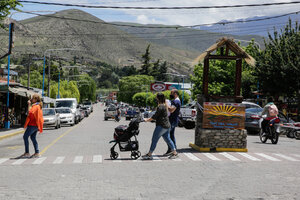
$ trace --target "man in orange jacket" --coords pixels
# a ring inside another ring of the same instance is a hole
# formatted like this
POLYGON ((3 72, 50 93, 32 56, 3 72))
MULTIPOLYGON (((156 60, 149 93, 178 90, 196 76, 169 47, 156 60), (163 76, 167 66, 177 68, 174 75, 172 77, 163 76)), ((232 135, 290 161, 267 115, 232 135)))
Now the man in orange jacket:
POLYGON ((28 101, 28 110, 29 110, 24 127, 26 130, 23 136, 24 143, 25 147, 25 153, 23 154, 19 157, 17 158, 35 158, 39 157, 39 151, 38 144, 36 138, 36 137, 38 130, 41 134, 43 131, 43 127, 44 119, 43 121, 42 103, 41 98, 38 94, 34 94, 31 99, 31 100, 28 101), (28 142, 29 135, 31 139, 35 150, 34 154, 30 156, 29 151, 29 140, 28 142))

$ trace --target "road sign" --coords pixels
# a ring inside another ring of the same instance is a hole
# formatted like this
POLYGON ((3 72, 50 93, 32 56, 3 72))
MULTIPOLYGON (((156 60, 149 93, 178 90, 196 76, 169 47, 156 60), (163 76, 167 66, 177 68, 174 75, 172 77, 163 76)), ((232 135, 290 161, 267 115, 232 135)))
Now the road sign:
POLYGON ((151 89, 150 87, 151 91, 162 92, 160 91, 165 91, 166 89, 166 85, 163 83, 151 83, 151 89))

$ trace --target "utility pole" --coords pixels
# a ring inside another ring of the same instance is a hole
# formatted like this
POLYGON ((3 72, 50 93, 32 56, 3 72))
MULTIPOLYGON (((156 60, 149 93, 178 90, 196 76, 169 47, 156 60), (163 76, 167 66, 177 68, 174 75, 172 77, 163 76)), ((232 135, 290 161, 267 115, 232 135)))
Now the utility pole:
POLYGON ((28 91, 30 87, 30 67, 31 61, 30 63, 31 59, 31 54, 28 54, 28 64, 27 62, 28 66, 27 64, 28 76, 27 85, 28 91))
POLYGON ((49 59, 48 72, 48 87, 47 96, 50 97, 50 73, 51 61, 50 56, 51 56, 49 53, 49 59))

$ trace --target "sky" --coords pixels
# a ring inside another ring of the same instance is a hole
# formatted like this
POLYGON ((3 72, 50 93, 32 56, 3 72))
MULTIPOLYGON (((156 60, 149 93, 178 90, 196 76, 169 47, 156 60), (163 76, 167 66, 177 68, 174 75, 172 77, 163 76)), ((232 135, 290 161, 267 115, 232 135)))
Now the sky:
MULTIPOLYGON (((91 14, 107 22, 113 22, 117 21, 138 23, 145 24, 154 24, 175 25, 188 26, 200 24, 215 23, 224 20, 231 21, 239 19, 251 18, 257 16, 271 16, 284 14, 293 12, 300 11, 300 4, 274 6, 238 8, 208 9, 178 10, 142 10, 108 9, 96 9, 73 7, 54 6, 23 3, 23 7, 20 7, 21 10, 28 11, 40 11, 41 14, 45 14, 73 8, 82 10, 91 14)), ((291 2, 286 0, 253 0, 249 1, 241 0, 216 0, 212 1, 198 0, 100 0, 39 0, 34 0, 41 2, 65 3, 72 4, 96 5, 117 6, 134 6, 147 7, 178 6, 184 7, 189 6, 202 6, 225 5, 250 4, 262 3, 291 2)), ((20 20, 35 16, 30 14, 13 13, 12 18, 20 20)))

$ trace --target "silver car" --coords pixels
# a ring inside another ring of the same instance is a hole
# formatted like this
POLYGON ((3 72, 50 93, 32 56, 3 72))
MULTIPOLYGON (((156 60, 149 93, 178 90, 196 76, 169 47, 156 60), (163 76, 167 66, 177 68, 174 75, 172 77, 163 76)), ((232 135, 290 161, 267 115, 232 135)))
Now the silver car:
POLYGON ((56 112, 54 108, 43 108, 44 127, 55 127, 57 129, 61 127, 61 123, 59 114, 57 113, 56 112))
POLYGON ((75 123, 75 116, 71 109, 66 107, 61 107, 63 108, 57 108, 55 109, 58 114, 59 112, 61 123, 64 124, 73 126, 75 123))

